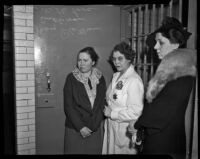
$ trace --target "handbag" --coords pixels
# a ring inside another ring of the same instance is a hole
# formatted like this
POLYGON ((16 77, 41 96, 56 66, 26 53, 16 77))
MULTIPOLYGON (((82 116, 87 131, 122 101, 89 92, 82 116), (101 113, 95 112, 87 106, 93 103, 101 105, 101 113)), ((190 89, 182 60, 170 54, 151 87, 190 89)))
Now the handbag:
POLYGON ((137 132, 136 137, 135 148, 136 148, 138 153, 141 153, 143 149, 144 144, 146 136, 146 132, 145 129, 139 129, 137 132))

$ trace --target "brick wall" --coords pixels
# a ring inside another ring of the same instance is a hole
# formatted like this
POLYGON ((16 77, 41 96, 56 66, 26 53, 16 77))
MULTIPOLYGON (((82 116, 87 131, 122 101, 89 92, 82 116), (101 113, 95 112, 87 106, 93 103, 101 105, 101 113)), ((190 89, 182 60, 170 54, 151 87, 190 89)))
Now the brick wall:
POLYGON ((14 29, 14 43, 15 63, 16 97, 16 121, 17 131, 16 135, 17 141, 17 154, 35 154, 36 149, 35 138, 35 86, 34 63, 34 43, 33 20, 33 5, 13 5, 14 29))

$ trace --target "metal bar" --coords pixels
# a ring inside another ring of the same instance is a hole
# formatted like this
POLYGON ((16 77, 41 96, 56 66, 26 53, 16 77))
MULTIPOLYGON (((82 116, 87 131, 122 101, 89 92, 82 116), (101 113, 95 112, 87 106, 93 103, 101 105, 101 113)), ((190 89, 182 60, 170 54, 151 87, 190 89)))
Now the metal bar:
MULTIPOLYGON (((149 6, 148 4, 146 5, 145 6, 145 32, 143 33, 150 35, 148 34, 150 31, 150 26, 149 25, 150 19, 149 8, 148 10, 149 6)), ((147 69, 144 69, 145 75, 145 76, 144 84, 145 90, 148 82, 148 74, 147 70, 148 72, 148 67, 149 67, 147 63, 148 63, 146 55, 145 58, 144 63, 145 61, 144 65, 147 66, 145 68, 147 69)), ((144 37, 145 41, 145 45, 144 45, 146 53, 148 54, 148 48, 146 44, 146 42, 147 36, 144 37)))
POLYGON ((120 31, 121 41, 125 40, 126 36, 125 38, 125 12, 127 11, 121 10, 120 14, 121 24, 120 22, 121 27, 120 25, 120 31))
MULTIPOLYGON (((145 9, 144 11, 141 7, 141 26, 140 24, 141 28, 141 34, 145 34, 145 18, 144 20, 145 16, 145 9)), ((146 37, 140 37, 141 39, 140 38, 141 53, 144 55, 145 55, 145 52, 144 53, 145 49, 145 42, 144 38, 146 37)), ((142 64, 142 69, 141 69, 143 76, 143 80, 145 80, 146 76, 145 78, 146 72, 144 71, 146 71, 145 67, 147 66, 143 65, 142 64)), ((143 59, 141 63, 144 63, 145 61, 145 56, 144 57, 143 55, 143 59)))
POLYGON ((168 16, 170 16, 171 18, 172 14, 172 10, 173 0, 171 0, 168 7, 168 16))
POLYGON ((131 28, 132 30, 131 24, 132 26, 131 22, 132 18, 131 20, 131 13, 129 12, 127 12, 128 16, 127 14, 127 21, 126 25, 127 23, 126 28, 126 37, 131 37, 131 28))
MULTIPOLYGON (((144 10, 142 6, 141 11, 141 18, 140 16, 141 22, 140 28, 141 30, 141 34, 145 34, 146 32, 146 24, 147 26, 146 19, 146 10, 144 6, 144 10)), ((141 52, 144 56, 143 55, 143 60, 141 60, 141 63, 142 64, 142 63, 145 64, 146 60, 145 62, 145 37, 141 36, 140 37, 140 42, 141 52)), ((142 78, 145 85, 146 80, 145 82, 146 76, 145 78, 146 74, 146 65, 145 65, 141 65, 141 68, 142 78)))
POLYGON ((179 0, 179 16, 178 17, 179 21, 183 22, 182 21, 182 0, 179 0))
MULTIPOLYGON (((155 12, 155 4, 153 4, 151 18, 152 25, 151 26, 151 31, 153 32, 155 29, 155 15, 156 17, 155 12)), ((150 79, 153 75, 154 71, 153 63, 154 65, 153 56, 153 50, 150 50, 151 52, 150 51, 151 55, 151 60, 150 73, 150 79)))
POLYGON ((142 35, 146 35, 145 36, 149 34, 149 19, 148 15, 149 17, 148 4, 146 4, 145 7, 145 21, 144 25, 145 29, 144 30, 144 34, 142 35))
MULTIPOLYGON (((133 25, 134 29, 133 35, 136 36, 137 34, 137 21, 138 23, 137 19, 137 15, 136 10, 134 10, 133 17, 134 21, 133 25)), ((137 39, 132 39, 134 43, 134 50, 136 51, 136 55, 134 61, 136 65, 137 62, 137 55, 138 57, 137 50, 137 39)), ((136 69, 137 69, 137 68, 136 67, 136 69)))
POLYGON ((134 38, 145 37, 149 35, 150 34, 152 33, 150 32, 151 33, 143 34, 142 34, 130 37, 125 37, 128 38, 134 38))
POLYGON ((148 81, 147 80, 148 73, 147 75, 147 67, 146 62, 147 64, 147 57, 145 53, 144 57, 144 61, 143 70, 143 81, 145 89, 148 81))
POLYGON ((128 28, 129 30, 128 25, 128 19, 129 13, 127 11, 123 11, 122 9, 121 20, 121 31, 120 29, 121 33, 120 32, 121 36, 121 41, 125 40, 126 39, 131 37, 128 35, 128 28))
POLYGON ((139 4, 135 5, 126 5, 121 8, 128 11, 131 11, 133 9, 138 9, 136 8, 141 7, 145 5, 143 4, 139 4))
MULTIPOLYGON (((141 23, 142 23, 141 7, 139 5, 138 10, 138 30, 137 35, 141 35, 142 33, 141 23)), ((137 63, 139 63, 140 65, 141 61, 140 57, 141 51, 141 39, 142 38, 138 37, 137 42, 137 55, 138 53, 137 59, 137 63)), ((137 70, 139 75, 141 76, 141 67, 142 66, 138 65, 137 70)))
MULTIPOLYGON (((150 16, 148 8, 149 8, 148 4, 147 3, 145 6, 145 16, 144 21, 145 19, 144 25, 145 29, 144 27, 144 34, 148 34, 149 32, 149 27, 150 29, 149 24, 150 19, 149 21, 149 14, 150 16)), ((146 87, 146 83, 148 82, 148 71, 147 73, 148 68, 146 67, 144 69, 145 75, 144 73, 146 81, 145 80, 145 85, 146 87)), ((147 36, 145 36, 144 39, 144 46, 145 53, 146 55, 148 52, 147 53, 148 49, 146 43, 147 36)), ((147 65, 146 65, 148 61, 147 62, 147 58, 145 54, 145 56, 144 62, 144 66, 149 66, 147 65)))
POLYGON ((137 18, 137 12, 136 14, 135 9, 133 15, 134 21, 133 26, 134 24, 133 28, 134 26, 134 31, 133 35, 136 36, 137 34, 137 21, 138 23, 137 18))
POLYGON ((156 17, 155 12, 156 14, 155 8, 155 4, 153 4, 151 14, 152 12, 151 17, 151 31, 152 33, 155 29, 155 15, 156 17))
MULTIPOLYGON (((135 23, 136 19, 135 21, 135 9, 132 9, 132 13, 131 11, 132 15, 132 30, 131 34, 132 32, 132 37, 135 36, 136 29, 135 25, 136 27, 135 23)), ((136 50, 136 45, 135 47, 136 43, 134 38, 132 38, 131 41, 132 41, 132 45, 131 45, 133 50, 136 50)), ((136 59, 135 57, 133 65, 134 64, 135 66, 136 60, 136 59)))
POLYGON ((138 63, 135 65, 140 65, 141 66, 145 65, 145 66, 158 65, 158 63, 144 63, 138 64, 138 63))
MULTIPOLYGON (((133 25, 134 29, 133 32, 134 30, 133 35, 134 36, 138 35, 137 34, 137 14, 134 9, 133 17, 134 21, 133 25)), ((134 43, 134 49, 137 53, 137 45, 136 47, 137 43, 137 39, 132 39, 134 43)), ((137 62, 137 58, 135 58, 135 64, 137 62)))
MULTIPOLYGON (((135 21, 133 22, 135 22, 134 25, 135 30, 134 31, 134 36, 136 37, 138 33, 137 34, 138 28, 138 10, 135 10, 134 15, 134 17, 135 21)), ((138 39, 134 39, 135 43, 135 48, 136 54, 135 63, 138 64, 138 39)), ((136 67, 136 72, 138 69, 138 67, 136 67)))
POLYGON ((54 108, 56 106, 38 106, 35 108, 54 108))
POLYGON ((163 19, 164 13, 164 5, 162 3, 160 7, 160 13, 159 24, 160 26, 163 19))

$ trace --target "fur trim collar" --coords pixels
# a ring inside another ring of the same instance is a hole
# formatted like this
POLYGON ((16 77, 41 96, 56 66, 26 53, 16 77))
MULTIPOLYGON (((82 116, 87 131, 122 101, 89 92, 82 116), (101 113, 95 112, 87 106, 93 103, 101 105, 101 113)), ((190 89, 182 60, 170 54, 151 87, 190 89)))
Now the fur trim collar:
POLYGON ((180 77, 187 76, 187 75, 191 76, 195 76, 196 74, 196 58, 197 60, 196 54, 196 50, 188 49, 177 49, 173 51, 165 56, 159 65, 153 78, 149 81, 147 89, 146 98, 149 103, 154 99, 165 86, 168 82, 176 79, 180 77))

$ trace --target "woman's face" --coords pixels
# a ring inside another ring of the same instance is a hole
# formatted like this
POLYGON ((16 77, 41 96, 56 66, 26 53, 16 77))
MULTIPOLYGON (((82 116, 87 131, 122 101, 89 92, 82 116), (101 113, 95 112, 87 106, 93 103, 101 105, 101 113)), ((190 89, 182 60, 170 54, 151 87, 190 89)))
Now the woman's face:
POLYGON ((130 65, 130 60, 127 60, 124 55, 119 52, 120 51, 116 51, 112 53, 114 54, 113 55, 112 59, 113 63, 117 70, 117 71, 122 72, 122 73, 126 71, 130 65))
POLYGON ((94 60, 93 62, 90 56, 87 52, 80 52, 78 56, 77 62, 79 70, 83 73, 87 73, 87 72, 91 71, 92 68, 95 63, 94 60))
POLYGON ((164 57, 165 56, 169 53, 175 49, 177 49, 179 45, 180 44, 175 44, 170 42, 168 38, 164 37, 161 33, 156 33, 156 39, 155 37, 156 43, 154 47, 154 48, 157 52, 159 59, 163 59, 164 57))

